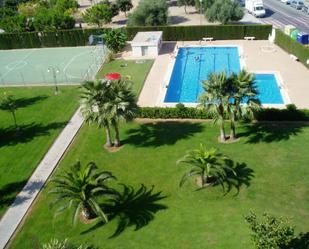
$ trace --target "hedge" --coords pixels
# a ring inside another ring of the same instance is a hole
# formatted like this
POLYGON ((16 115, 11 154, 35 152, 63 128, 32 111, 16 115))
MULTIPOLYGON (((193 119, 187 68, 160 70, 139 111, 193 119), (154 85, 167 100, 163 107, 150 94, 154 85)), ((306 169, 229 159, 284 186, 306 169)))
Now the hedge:
POLYGON ((309 47, 307 47, 292 39, 290 39, 292 38, 281 31, 282 30, 276 29, 275 43, 280 47, 287 52, 292 54, 296 56, 302 64, 309 68, 309 66, 306 62, 308 59, 309 61, 309 47))
POLYGON ((35 32, 13 33, 6 33, 0 34, 0 49, 11 49, 32 48, 55 47, 64 47, 79 46, 83 46, 87 45, 89 36, 92 34, 100 34, 104 33, 107 29, 74 29, 70 30, 63 30, 44 32, 35 32))
MULTIPOLYGON (((145 27, 130 27, 122 28, 127 32, 129 40, 133 39, 137 32, 144 31, 163 31, 163 39, 166 41, 187 41, 200 40, 204 37, 213 37, 218 40, 231 39, 242 39, 246 36, 254 36, 258 39, 267 39, 272 27, 271 25, 210 25, 206 26, 167 26, 145 27)), ((6 33, 0 35, 0 49, 38 48, 45 47, 85 46, 88 42, 88 37, 92 34, 103 34, 108 29, 97 28, 95 29, 78 29, 43 32, 6 33)))
MULTIPOLYGON (((190 119, 212 119, 211 115, 204 109, 199 109, 191 107, 172 108, 168 107, 164 108, 160 107, 140 107, 136 115, 137 118, 162 119, 181 119, 185 118, 190 119)), ((256 114, 256 120, 259 121, 309 121, 309 109, 303 109, 289 108, 284 109, 266 108, 262 110, 256 114)))
POLYGON ((133 39, 137 32, 144 31, 163 31, 163 41, 195 41, 200 40, 204 37, 212 37, 217 40, 225 40, 242 39, 246 36, 255 36, 256 39, 263 40, 267 39, 272 29, 272 25, 208 25, 204 26, 159 26, 151 27, 153 26, 143 27, 126 27, 127 32, 129 40, 133 39))

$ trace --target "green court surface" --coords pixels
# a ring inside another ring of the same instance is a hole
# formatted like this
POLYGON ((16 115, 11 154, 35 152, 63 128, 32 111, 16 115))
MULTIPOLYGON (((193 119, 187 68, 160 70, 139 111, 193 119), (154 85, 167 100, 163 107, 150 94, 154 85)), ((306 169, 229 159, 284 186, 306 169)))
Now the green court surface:
POLYGON ((100 46, 70 47, 62 48, 25 49, 15 50, 0 50, 0 86, 17 85, 53 84, 56 83, 63 84, 78 83, 93 78, 104 61, 105 48, 102 45, 100 46))

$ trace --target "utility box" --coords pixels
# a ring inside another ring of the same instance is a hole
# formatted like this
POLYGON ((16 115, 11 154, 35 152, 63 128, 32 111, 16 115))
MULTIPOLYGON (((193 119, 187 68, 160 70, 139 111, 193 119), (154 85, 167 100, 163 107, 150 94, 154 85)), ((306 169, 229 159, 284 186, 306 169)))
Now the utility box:
POLYGON ((303 33, 304 32, 299 32, 297 36, 297 41, 300 43, 305 45, 309 43, 309 34, 303 33))
POLYGON ((296 42, 299 30, 296 29, 292 31, 290 35, 291 39, 295 40, 296 42))
POLYGON ((284 29, 284 33, 290 36, 293 31, 296 30, 296 27, 292 25, 285 25, 284 29))

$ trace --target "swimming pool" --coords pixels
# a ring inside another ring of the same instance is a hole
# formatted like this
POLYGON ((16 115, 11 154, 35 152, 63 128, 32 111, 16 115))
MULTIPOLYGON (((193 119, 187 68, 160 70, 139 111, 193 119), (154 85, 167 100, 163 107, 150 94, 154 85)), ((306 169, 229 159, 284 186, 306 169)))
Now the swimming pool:
MULTIPOLYGON (((188 47, 179 49, 175 63, 164 100, 165 103, 197 103, 199 95, 203 92, 202 81, 208 78, 209 73, 214 72, 220 72, 225 71, 229 76, 232 72, 237 73, 241 70, 238 47, 234 47, 188 47)), ((256 74, 256 82, 259 92, 258 96, 262 104, 284 104, 276 78, 274 74, 256 74)))

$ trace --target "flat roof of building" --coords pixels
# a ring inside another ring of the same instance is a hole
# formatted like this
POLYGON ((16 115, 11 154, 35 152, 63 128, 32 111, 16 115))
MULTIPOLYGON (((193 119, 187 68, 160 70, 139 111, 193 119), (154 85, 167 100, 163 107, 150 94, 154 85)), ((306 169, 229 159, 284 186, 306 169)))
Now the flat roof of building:
POLYGON ((160 40, 161 40, 163 33, 162 31, 152 31, 148 32, 138 32, 134 38, 131 42, 131 44, 136 46, 149 45, 157 45, 160 40))

